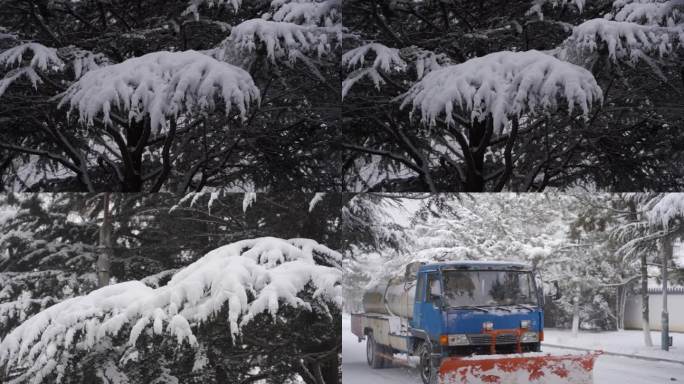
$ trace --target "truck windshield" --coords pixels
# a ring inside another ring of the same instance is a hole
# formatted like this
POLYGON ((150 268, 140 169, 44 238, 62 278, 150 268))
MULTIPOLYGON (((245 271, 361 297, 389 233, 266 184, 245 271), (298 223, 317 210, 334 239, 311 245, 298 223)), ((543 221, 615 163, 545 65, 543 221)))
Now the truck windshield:
POLYGON ((531 273, 514 271, 466 271, 444 270, 443 274, 444 284, 443 295, 445 302, 449 307, 473 306, 538 305, 531 273))

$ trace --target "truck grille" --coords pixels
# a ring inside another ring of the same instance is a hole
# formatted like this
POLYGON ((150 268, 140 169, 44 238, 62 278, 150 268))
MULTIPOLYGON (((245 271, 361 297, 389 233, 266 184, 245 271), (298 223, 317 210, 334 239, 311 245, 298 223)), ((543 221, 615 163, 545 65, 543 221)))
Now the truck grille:
MULTIPOLYGON (((472 334, 467 336, 469 340, 471 345, 491 345, 491 335, 483 334, 472 334)), ((515 334, 501 334, 496 336, 496 344, 514 344, 517 342, 515 334)))

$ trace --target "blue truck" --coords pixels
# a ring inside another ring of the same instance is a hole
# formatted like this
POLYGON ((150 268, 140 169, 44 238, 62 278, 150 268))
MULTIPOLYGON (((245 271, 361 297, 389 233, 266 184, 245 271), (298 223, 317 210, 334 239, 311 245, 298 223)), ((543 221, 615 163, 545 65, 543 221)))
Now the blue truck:
POLYGON ((421 380, 426 384, 432 383, 447 359, 459 358, 475 355, 502 355, 540 351, 540 344, 543 339, 544 321, 542 306, 544 301, 539 275, 528 265, 516 262, 456 261, 454 262, 428 263, 417 262, 408 265, 404 273, 374 285, 365 292, 363 299, 364 312, 352 314, 351 323, 353 332, 359 341, 366 340, 366 353, 369 366, 377 369, 391 366, 396 352, 418 357, 421 380))

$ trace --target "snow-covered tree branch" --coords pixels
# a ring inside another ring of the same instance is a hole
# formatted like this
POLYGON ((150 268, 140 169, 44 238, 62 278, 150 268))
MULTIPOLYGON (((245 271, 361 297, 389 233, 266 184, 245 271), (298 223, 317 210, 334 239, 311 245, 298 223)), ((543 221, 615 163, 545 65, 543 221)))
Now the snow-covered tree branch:
POLYGON ((654 148, 666 144, 664 137, 679 137, 672 127, 681 124, 682 104, 673 100, 684 93, 680 76, 683 32, 681 0, 529 1, 501 6, 496 2, 444 1, 346 1, 343 11, 350 36, 341 60, 346 74, 343 80, 344 124, 358 135, 341 137, 355 166, 348 167, 347 178, 372 190, 389 190, 401 185, 412 191, 538 191, 550 186, 563 186, 587 182, 611 190, 627 190, 661 188, 668 174, 679 174, 654 148), (640 164, 658 164, 658 176, 651 176, 640 166, 633 166, 609 148, 636 146, 645 149, 638 154, 640 164), (646 133, 645 127, 656 129, 665 136, 646 133), (630 175, 612 179, 609 175, 630 175))
POLYGON ((319 159, 325 152, 318 143, 327 141, 337 112, 338 87, 335 83, 341 32, 340 0, 207 1, 183 0, 168 2, 155 1, 136 7, 119 0, 103 3, 57 1, 38 6, 33 2, 23 0, 15 7, 9 0, 0 4, 11 11, 0 17, 0 92, 3 129, 0 138, 3 183, 9 190, 40 189, 186 192, 209 186, 221 187, 229 185, 242 190, 268 188, 302 176, 319 185, 330 184, 328 166, 319 159), (293 147, 290 171, 269 173, 271 159, 268 146, 293 147), (254 140, 266 141, 265 145, 254 145, 254 140), (17 20, 29 20, 24 26, 17 20))
POLYGON ((167 334, 180 344, 186 342, 191 346, 198 346, 197 337, 191 327, 198 327, 221 313, 222 308, 227 308, 227 317, 222 320, 231 335, 239 339, 242 327, 264 311, 275 318, 283 305, 310 311, 330 311, 328 305, 341 305, 339 295, 341 272, 335 268, 315 265, 313 253, 319 253, 330 259, 332 263, 339 263, 341 255, 311 240, 300 239, 284 240, 273 238, 263 238, 238 242, 217 249, 175 274, 167 285, 154 289, 136 281, 120 283, 96 290, 85 296, 66 300, 47 309, 27 320, 5 337, 0 345, 0 365, 10 368, 19 366, 28 368, 18 380, 32 379, 42 380, 53 378, 58 382, 62 381, 69 361, 76 352, 92 350, 106 338, 114 338, 123 331, 129 345, 136 346, 141 334, 158 335, 167 334), (311 289, 310 300, 303 299, 299 293, 311 289))

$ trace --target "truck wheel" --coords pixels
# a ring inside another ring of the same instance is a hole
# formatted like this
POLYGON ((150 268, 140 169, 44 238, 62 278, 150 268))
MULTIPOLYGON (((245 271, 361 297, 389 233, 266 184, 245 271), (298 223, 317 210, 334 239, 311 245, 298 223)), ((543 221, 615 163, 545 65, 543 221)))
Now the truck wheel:
POLYGON ((530 351, 533 352, 541 352, 541 343, 535 343, 531 345, 530 351))
POLYGON ((385 362, 386 358, 383 356, 384 350, 383 346, 375 342, 372 334, 368 334, 366 345, 367 361, 368 364, 371 368, 376 369, 384 368, 386 364, 385 362))
POLYGON ((420 374, 423 384, 433 384, 437 382, 437 373, 432 363, 431 358, 432 351, 428 343, 423 343, 419 353, 420 363, 419 367, 420 371, 420 374))

